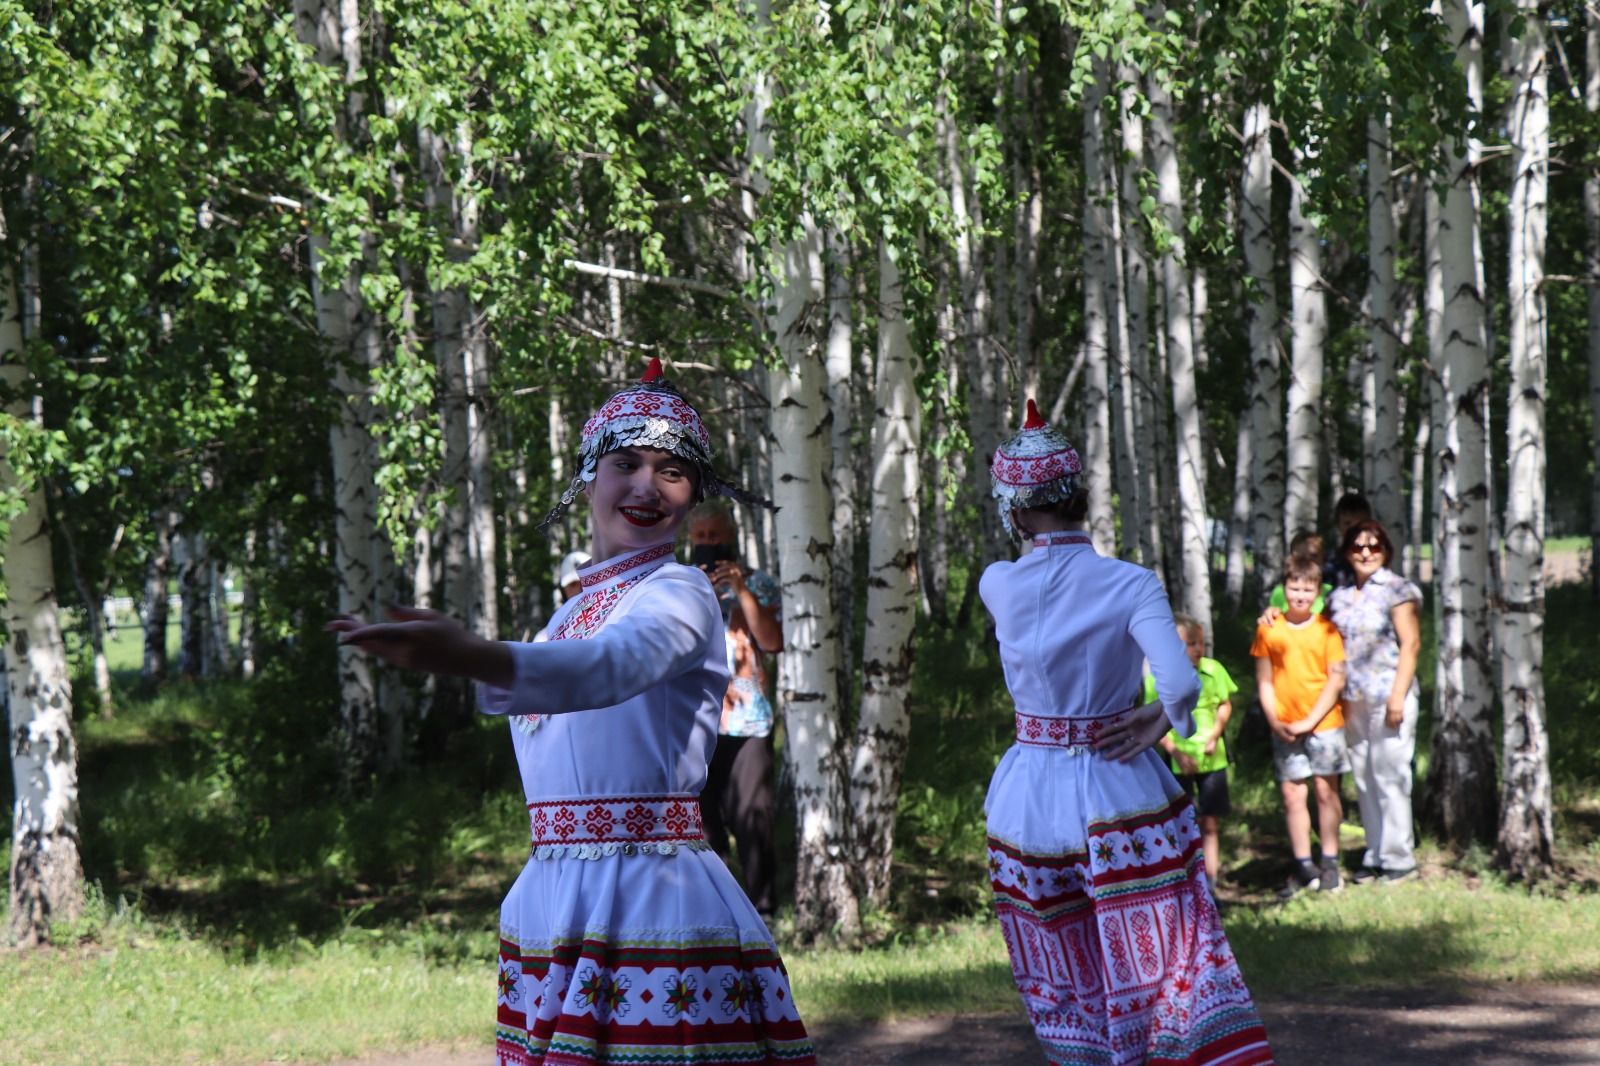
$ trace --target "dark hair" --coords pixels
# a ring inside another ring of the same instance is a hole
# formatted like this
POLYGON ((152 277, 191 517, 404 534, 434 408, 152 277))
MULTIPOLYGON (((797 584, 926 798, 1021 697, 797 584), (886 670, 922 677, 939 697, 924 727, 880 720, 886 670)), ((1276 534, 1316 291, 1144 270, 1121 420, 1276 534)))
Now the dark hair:
POLYGON ((1067 522, 1081 522, 1086 518, 1088 510, 1088 491, 1080 487, 1074 491, 1072 495, 1065 499, 1051 503, 1022 509, 1056 517, 1067 522))
POLYGON ((1320 560, 1324 553, 1324 541, 1322 536, 1314 531, 1302 530, 1295 534, 1290 543, 1289 550, 1289 555, 1302 555, 1320 560))
POLYGON ((1284 573, 1283 580, 1285 585, 1292 580, 1311 580, 1320 587, 1323 574, 1321 562, 1318 558, 1305 554, 1290 554, 1284 564, 1284 573))
POLYGON ((1372 519, 1374 514, 1370 501, 1361 493, 1351 491, 1342 495, 1335 504, 1334 513, 1336 520, 1340 517, 1357 517, 1361 519, 1372 519))
POLYGON ((1383 565, 1387 567, 1394 556, 1394 548, 1391 538, 1381 523, 1373 519, 1368 519, 1356 523, 1347 530, 1341 543, 1341 556, 1347 556, 1353 551, 1356 540, 1364 533, 1376 538, 1383 556, 1383 565))

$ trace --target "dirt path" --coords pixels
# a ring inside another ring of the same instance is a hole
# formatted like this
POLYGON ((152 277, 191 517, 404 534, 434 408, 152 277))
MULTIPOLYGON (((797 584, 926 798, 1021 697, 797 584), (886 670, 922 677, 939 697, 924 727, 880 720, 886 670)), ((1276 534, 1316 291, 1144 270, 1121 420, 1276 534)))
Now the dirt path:
MULTIPOLYGON (((1368 992, 1311 1002, 1262 998, 1258 1004, 1281 1066, 1507 1066, 1600 1063, 1600 986, 1502 985, 1451 991, 1368 992)), ((1016 1016, 938 1017, 866 1025, 817 1027, 814 1033, 819 1061, 826 1066, 1029 1066, 1043 1062, 1025 1018, 1016 1016)), ((422 1048, 405 1053, 343 1061, 332 1066, 489 1066, 493 1055, 487 1048, 457 1047, 422 1048)))

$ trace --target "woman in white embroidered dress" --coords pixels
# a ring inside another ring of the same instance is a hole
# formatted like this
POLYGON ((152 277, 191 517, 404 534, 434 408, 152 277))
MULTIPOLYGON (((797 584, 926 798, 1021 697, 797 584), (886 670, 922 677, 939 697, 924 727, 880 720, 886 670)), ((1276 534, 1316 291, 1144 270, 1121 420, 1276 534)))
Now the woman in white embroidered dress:
POLYGON ((573 1066, 605 1062, 814 1064, 815 1059, 770 933, 728 870, 706 846, 698 803, 728 681, 720 608, 705 574, 672 561, 674 535, 693 503, 709 492, 754 500, 715 476, 707 434, 696 411, 662 377, 654 359, 643 381, 610 397, 583 428, 579 473, 546 524, 582 493, 592 509, 596 562, 580 571, 583 592, 563 605, 532 644, 486 642, 433 612, 401 609, 391 623, 333 622, 343 639, 402 667, 477 679, 484 713, 513 716, 513 739, 530 814, 531 858, 502 905, 497 1047, 499 1066, 573 1066))
POLYGON ((1031 541, 1031 551, 1016 562, 996 562, 983 573, 979 593, 993 617, 1006 679, 1015 704, 1018 737, 995 771, 986 802, 991 889, 1018 987, 1048 1061, 1053 1064, 1271 1063, 1266 1037, 1222 929, 1205 877, 1197 823, 1189 802, 1153 747, 1171 726, 1188 736, 1199 688, 1161 585, 1150 570, 1097 555, 1082 530, 1086 509, 1079 457, 1066 438, 1046 425, 1029 399, 1024 429, 995 451, 991 472, 1003 526, 1031 541), (1143 663, 1148 658, 1160 701, 1138 708, 1143 663))

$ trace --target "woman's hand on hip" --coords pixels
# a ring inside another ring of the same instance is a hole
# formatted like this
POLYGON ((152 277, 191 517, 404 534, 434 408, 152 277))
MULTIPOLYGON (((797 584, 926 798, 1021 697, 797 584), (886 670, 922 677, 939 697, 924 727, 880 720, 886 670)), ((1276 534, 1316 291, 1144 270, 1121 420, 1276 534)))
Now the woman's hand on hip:
POLYGON ((1101 755, 1119 762, 1128 762, 1140 753, 1158 743, 1170 728, 1162 706, 1158 701, 1127 709, 1113 719, 1094 741, 1094 746, 1101 755))

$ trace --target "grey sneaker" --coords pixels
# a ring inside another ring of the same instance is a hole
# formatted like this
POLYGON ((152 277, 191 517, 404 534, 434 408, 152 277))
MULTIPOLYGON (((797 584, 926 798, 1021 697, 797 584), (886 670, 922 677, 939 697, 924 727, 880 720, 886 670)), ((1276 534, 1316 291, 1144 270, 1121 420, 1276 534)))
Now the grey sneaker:
POLYGON ((1278 892, 1277 897, 1280 901, 1288 901, 1303 891, 1319 884, 1319 877, 1315 874, 1306 874, 1298 870, 1290 875, 1285 884, 1278 892))
POLYGON ((1329 864, 1321 868, 1320 877, 1317 888, 1320 893, 1332 893, 1340 891, 1343 886, 1340 870, 1337 865, 1329 864))
POLYGON ((1416 867, 1412 867, 1402 870, 1383 870, 1379 875, 1379 880, 1384 884, 1395 884, 1416 879, 1420 876, 1416 867))

